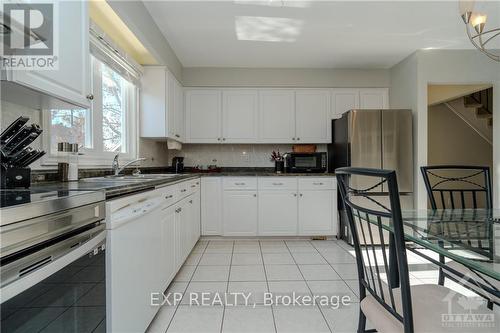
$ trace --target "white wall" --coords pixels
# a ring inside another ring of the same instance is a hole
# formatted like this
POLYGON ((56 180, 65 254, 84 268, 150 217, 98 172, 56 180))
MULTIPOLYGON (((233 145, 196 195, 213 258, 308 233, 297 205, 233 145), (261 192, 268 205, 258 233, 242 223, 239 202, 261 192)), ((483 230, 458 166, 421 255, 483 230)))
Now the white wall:
POLYGON ((428 106, 427 89, 429 84, 493 84, 493 113, 494 121, 493 126, 493 180, 494 206, 500 209, 500 121, 495 119, 500 119, 500 64, 488 58, 476 50, 421 50, 411 55, 391 70, 391 107, 406 107, 414 110, 414 128, 416 184, 416 203, 418 208, 427 208, 427 198, 423 181, 417 173, 420 166, 427 165, 427 137, 428 106), (392 104, 397 102, 405 105, 392 104))
MULTIPOLYGON (((417 161, 418 157, 419 147, 416 135, 418 128, 417 99, 417 79, 418 75, 417 70, 417 55, 414 53, 391 68, 390 72, 391 78, 391 85, 389 97, 389 104, 391 108, 400 109, 411 109, 413 116, 413 161, 417 161)), ((414 206, 417 207, 419 187, 414 185, 414 206)), ((415 165, 414 170, 414 184, 418 183, 419 172, 418 165, 415 165)))
POLYGON ((259 87, 390 87, 390 71, 383 69, 377 70, 337 69, 290 69, 268 68, 183 68, 183 82, 184 86, 225 86, 230 87, 234 86, 259 87))
POLYGON ((182 82, 182 66, 174 51, 157 26, 141 0, 140 1, 107 0, 110 6, 137 37, 146 48, 161 64, 167 66, 177 79, 182 82))

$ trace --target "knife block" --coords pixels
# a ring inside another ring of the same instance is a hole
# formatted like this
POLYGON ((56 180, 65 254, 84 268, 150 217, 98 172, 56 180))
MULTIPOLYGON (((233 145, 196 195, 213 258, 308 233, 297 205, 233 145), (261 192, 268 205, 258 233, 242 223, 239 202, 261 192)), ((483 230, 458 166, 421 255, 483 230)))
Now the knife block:
POLYGON ((6 168, 2 167, 1 169, 0 178, 1 182, 0 184, 0 188, 4 189, 23 188, 29 188, 31 181, 31 168, 6 168))

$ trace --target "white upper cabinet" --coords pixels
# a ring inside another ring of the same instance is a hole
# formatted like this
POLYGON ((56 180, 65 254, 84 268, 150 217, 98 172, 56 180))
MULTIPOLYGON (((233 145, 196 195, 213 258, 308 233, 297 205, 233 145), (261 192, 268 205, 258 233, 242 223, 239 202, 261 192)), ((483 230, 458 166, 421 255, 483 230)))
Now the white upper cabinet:
POLYGON ((332 94, 332 118, 340 118, 342 114, 352 109, 384 109, 389 108, 388 98, 388 88, 372 88, 350 89, 340 88, 338 89, 333 89, 332 94))
POLYGON ((256 142, 258 138, 258 92, 255 90, 224 90, 222 94, 223 98, 222 117, 222 141, 226 143, 235 143, 256 142))
POLYGON ((173 133, 176 140, 183 142, 185 138, 185 124, 184 101, 184 94, 182 85, 171 75, 173 79, 174 105, 174 129, 173 133))
POLYGON ((295 92, 296 122, 296 129, 295 142, 300 143, 327 143, 331 142, 330 125, 330 90, 300 90, 295 92))
POLYGON ((329 89, 257 89, 222 88, 216 89, 190 88, 185 91, 186 137, 185 142, 194 143, 247 143, 251 144, 262 143, 284 143, 288 144, 301 143, 321 144, 331 142, 331 118, 339 118, 348 110, 361 108, 376 109, 388 108, 388 88, 373 88, 353 89, 349 88, 329 89))
POLYGON ((141 116, 141 137, 158 139, 163 138, 168 138, 183 142, 184 136, 184 119, 183 96, 182 86, 172 74, 163 66, 145 66, 142 78, 141 95, 141 108, 140 112, 141 116))
POLYGON ((378 89, 374 88, 368 89, 360 89, 360 109, 384 109, 388 108, 388 88, 382 88, 378 89))
POLYGON ((203 89, 185 91, 186 128, 186 141, 192 143, 214 143, 221 142, 221 115, 222 111, 221 102, 221 90, 203 89))
POLYGON ((58 36, 58 52, 57 56, 58 70, 11 70, 6 72, 7 79, 35 90, 85 108, 90 106, 91 93, 90 86, 90 64, 89 41, 89 27, 88 4, 86 1, 58 1, 59 13, 65 13, 57 16, 53 17, 58 20, 58 29, 54 32, 56 39, 58 36))
POLYGON ((259 93, 260 104, 259 117, 260 142, 269 143, 286 143, 295 142, 295 105, 294 90, 261 90, 259 93))
POLYGON ((340 118, 342 114, 350 110, 359 108, 359 89, 333 89, 332 96, 332 118, 340 118))

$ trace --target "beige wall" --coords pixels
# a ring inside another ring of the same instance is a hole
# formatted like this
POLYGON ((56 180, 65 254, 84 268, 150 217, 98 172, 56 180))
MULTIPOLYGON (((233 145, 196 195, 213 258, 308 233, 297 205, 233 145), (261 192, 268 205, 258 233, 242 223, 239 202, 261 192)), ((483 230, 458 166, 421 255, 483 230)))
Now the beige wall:
POLYGON ((182 82, 182 66, 174 51, 157 26, 144 5, 141 1, 108 0, 108 3, 111 7, 127 26, 135 35, 158 62, 159 64, 167 66, 176 78, 182 82))
POLYGON ((442 103, 461 97, 483 90, 490 88, 492 85, 490 84, 486 85, 428 85, 428 105, 436 105, 442 103))
POLYGON ((257 68, 183 68, 183 86, 224 86, 231 87, 235 86, 260 87, 371 87, 390 87, 390 71, 385 69, 375 70, 337 69, 301 69, 257 68))
MULTIPOLYGON (((500 65, 475 49, 473 50, 421 50, 416 52, 391 69, 391 84, 390 103, 391 107, 404 107, 411 108, 414 112, 414 151, 416 171, 419 166, 428 164, 427 124, 428 120, 428 85, 457 84, 465 85, 472 84, 493 84, 493 109, 494 119, 500 118, 500 69, 500 65), (396 105, 395 101, 400 101, 404 105, 396 105)), ((494 144, 500 142, 500 121, 493 121, 493 187, 494 207, 500 208, 500 144, 494 144)), ((427 195, 422 178, 415 173, 415 193, 417 208, 427 208, 427 195)))
POLYGON ((487 142, 460 118, 443 104, 433 106, 429 107, 428 114, 428 165, 447 164, 470 165, 483 165, 492 167, 493 150, 491 145, 487 142))

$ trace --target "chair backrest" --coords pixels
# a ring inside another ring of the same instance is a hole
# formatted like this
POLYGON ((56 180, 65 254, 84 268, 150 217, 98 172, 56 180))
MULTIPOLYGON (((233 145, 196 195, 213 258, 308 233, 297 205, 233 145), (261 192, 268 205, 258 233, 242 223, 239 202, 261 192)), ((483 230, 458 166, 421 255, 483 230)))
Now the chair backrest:
POLYGON ((432 209, 483 208, 492 208, 492 198, 490 172, 489 167, 481 166, 436 165, 438 166, 427 166, 421 167, 421 170, 432 209))
POLYGON ((341 197, 345 208, 352 235, 356 257, 361 300, 365 297, 367 291, 390 313, 403 324, 405 332, 413 332, 413 320, 409 279, 400 202, 396 174, 393 170, 370 169, 364 168, 340 168, 335 170, 341 197), (365 188, 353 188, 355 182, 350 180, 353 176, 358 179, 361 177, 376 185, 365 188), (384 193, 376 192, 370 192, 375 188, 380 188, 379 184, 388 190, 384 193), (399 286, 401 293, 395 295, 392 290, 399 286))

